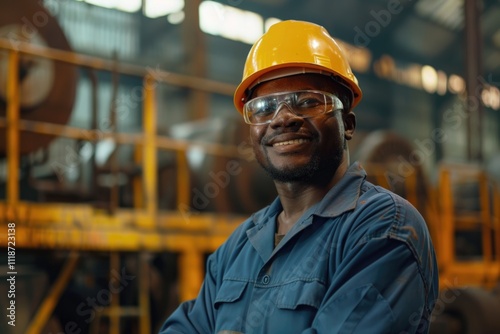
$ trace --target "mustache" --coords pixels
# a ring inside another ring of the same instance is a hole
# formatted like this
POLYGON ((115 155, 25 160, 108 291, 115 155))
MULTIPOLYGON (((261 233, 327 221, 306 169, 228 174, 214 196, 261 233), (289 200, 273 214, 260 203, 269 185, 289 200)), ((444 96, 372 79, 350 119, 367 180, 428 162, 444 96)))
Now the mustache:
POLYGON ((287 134, 291 134, 306 138, 309 138, 314 141, 315 140, 319 137, 319 135, 308 131, 301 130, 301 131, 283 129, 281 130, 277 130, 263 136, 260 142, 260 144, 266 144, 270 142, 275 138, 282 135, 287 134))

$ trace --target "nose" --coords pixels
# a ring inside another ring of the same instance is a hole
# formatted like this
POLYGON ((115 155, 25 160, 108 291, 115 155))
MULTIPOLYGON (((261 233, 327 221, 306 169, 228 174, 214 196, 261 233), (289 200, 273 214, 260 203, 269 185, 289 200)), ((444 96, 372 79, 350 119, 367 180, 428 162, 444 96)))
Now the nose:
POLYGON ((304 122, 302 117, 297 116, 292 110, 289 104, 283 101, 279 106, 277 111, 275 115, 270 124, 271 128, 286 127, 300 127, 304 122))

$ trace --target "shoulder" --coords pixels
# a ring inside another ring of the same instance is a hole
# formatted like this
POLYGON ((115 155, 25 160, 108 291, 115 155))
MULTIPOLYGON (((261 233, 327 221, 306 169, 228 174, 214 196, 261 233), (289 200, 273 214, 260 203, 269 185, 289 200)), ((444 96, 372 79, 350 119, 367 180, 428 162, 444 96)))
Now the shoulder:
POLYGON ((391 240, 394 242, 400 242, 406 245, 419 265, 425 267, 432 266, 431 260, 434 256, 434 249, 429 231, 425 220, 415 207, 405 199, 398 195, 381 187, 372 184, 365 181, 361 188, 361 192, 356 207, 349 215, 349 226, 347 232, 350 246, 360 245, 371 242, 377 242, 377 240, 391 240))
POLYGON ((384 188, 372 184, 365 181, 361 188, 361 193, 355 209, 352 213, 355 219, 352 223, 361 225, 358 228, 365 228, 368 233, 364 237, 368 239, 375 237, 392 238, 407 242, 419 237, 428 238, 429 234, 426 222, 422 216, 412 204, 400 196, 384 188))
MULTIPOLYGON (((434 249, 429 231, 426 223, 423 217, 413 205, 405 199, 398 195, 381 187, 365 182, 362 187, 362 191, 355 209, 352 213, 351 219, 351 223, 354 229, 349 233, 358 230, 357 234, 356 243, 359 244, 375 242, 379 240, 402 243, 406 245, 424 277, 433 277, 437 275, 436 261, 434 249)), ((424 279, 427 284, 430 279, 424 279)))

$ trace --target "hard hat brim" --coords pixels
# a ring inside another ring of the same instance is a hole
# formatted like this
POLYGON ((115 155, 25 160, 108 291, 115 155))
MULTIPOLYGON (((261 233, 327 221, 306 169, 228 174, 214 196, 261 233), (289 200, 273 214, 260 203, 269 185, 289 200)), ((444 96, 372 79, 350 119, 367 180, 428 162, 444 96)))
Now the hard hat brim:
MULTIPOLYGON (((283 69, 290 68, 304 68, 303 74, 313 72, 334 76, 341 79, 345 85, 353 92, 353 99, 351 107, 354 108, 360 101, 362 97, 362 92, 359 87, 360 86, 349 84, 353 79, 344 77, 338 73, 333 72, 325 67, 313 64, 305 64, 300 62, 294 63, 278 64, 274 66, 263 69, 254 73, 243 80, 236 88, 233 101, 235 106, 239 113, 243 114, 243 107, 247 99, 247 94, 249 93, 250 89, 267 80, 263 81, 259 79, 274 72, 278 72, 283 69)), ((295 75, 301 73, 292 71, 285 75, 276 75, 273 79, 284 77, 288 75, 295 75)))

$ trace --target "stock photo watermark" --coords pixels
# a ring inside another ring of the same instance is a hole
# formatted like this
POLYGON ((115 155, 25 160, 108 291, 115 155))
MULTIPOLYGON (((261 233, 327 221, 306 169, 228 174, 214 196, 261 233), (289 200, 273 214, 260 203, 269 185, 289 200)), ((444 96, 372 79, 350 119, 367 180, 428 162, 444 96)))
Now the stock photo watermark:
POLYGON ((9 220, 8 218, 7 223, 7 273, 6 271, 7 277, 6 281, 8 285, 7 297, 8 303, 7 311, 8 325, 15 327, 16 317, 16 279, 17 275, 16 264, 16 224, 14 220, 9 220))
MULTIPOLYGON (((14 31, 11 31, 5 36, 9 41, 12 47, 17 50, 19 49, 19 44, 22 42, 33 39, 38 33, 38 29, 45 27, 49 22, 49 16, 45 12, 40 10, 40 11, 34 13, 31 18, 25 16, 21 18, 19 24, 20 28, 14 31)), ((39 1, 39 5, 43 6, 43 2, 39 1)))
MULTIPOLYGON (((467 289, 467 285, 459 289, 453 287, 461 286, 458 281, 458 277, 455 277, 453 283, 446 279, 443 284, 444 288, 443 287, 442 291, 435 302, 433 311, 429 318, 424 322, 421 321, 421 314, 423 313, 423 309, 419 309, 419 310, 411 314, 408 320, 409 324, 416 329, 416 333, 422 333, 426 332, 429 325, 439 316, 445 312, 446 306, 452 303, 462 294, 464 289, 467 289)), ((408 332, 404 331, 398 334, 409 334, 408 332)))
POLYGON ((5 247, 7 262, 5 274, 6 276, 5 281, 7 285, 6 296, 5 294, 7 307, 4 310, 8 325, 12 327, 16 326, 17 311, 22 307, 16 302, 16 295, 19 295, 17 284, 17 280, 18 272, 16 256, 16 248, 17 226, 18 226, 27 222, 27 218, 21 216, 16 208, 10 207, 5 207, 5 211, 3 214, 5 221, 4 229, 7 242, 5 247))
POLYGON ((192 196, 189 204, 185 203, 178 204, 178 209, 181 213, 185 222, 189 223, 191 216, 195 215, 209 206, 212 200, 219 196, 221 192, 229 186, 233 178, 241 174, 243 170, 242 161, 247 162, 255 161, 255 156, 253 150, 249 145, 247 141, 242 141, 237 147, 237 151, 241 160, 234 159, 228 160, 223 170, 214 171, 212 170, 208 171, 208 175, 211 181, 206 182, 203 186, 192 188, 192 196))
POLYGON ((478 77, 478 81, 482 84, 477 87, 476 91, 458 100, 450 107, 445 110, 442 115, 442 126, 434 128, 430 133, 429 137, 422 139, 414 139, 413 143, 415 147, 407 157, 400 155, 398 157, 397 173, 386 171, 385 176, 391 189, 395 189, 398 183, 404 183, 406 178, 417 172, 417 169, 426 163, 436 152, 436 145, 444 144, 450 140, 451 136, 451 132, 459 130, 462 125, 470 116, 467 110, 477 108, 482 102, 483 87, 495 86, 500 83, 493 81, 493 76, 490 74, 487 81, 484 77, 478 77))
MULTIPOLYGON (((115 270, 111 270, 110 279, 107 287, 103 288, 96 293, 95 296, 87 297, 85 300, 78 304, 75 311, 77 316, 83 319, 85 323, 90 324, 95 319, 97 314, 103 311, 107 306, 111 304, 112 300, 128 286, 137 276, 127 274, 124 267, 119 272, 115 270)), ((70 321, 64 324, 64 333, 47 333, 50 334, 79 334, 83 332, 76 321, 70 321)))
POLYGON ((357 33, 354 37, 354 44, 357 46, 361 46, 365 47, 369 45, 373 38, 377 37, 382 31, 385 28, 390 24, 394 15, 398 15, 403 11, 404 7, 401 0, 389 0, 385 9, 382 9, 378 11, 372 10, 370 12, 370 16, 374 19, 367 22, 363 27, 355 26, 353 30, 357 33))

